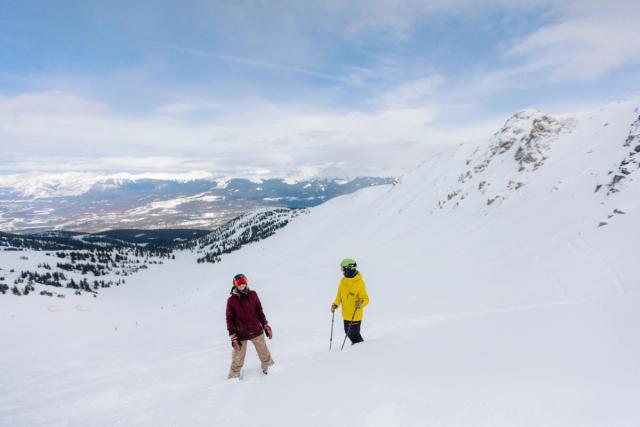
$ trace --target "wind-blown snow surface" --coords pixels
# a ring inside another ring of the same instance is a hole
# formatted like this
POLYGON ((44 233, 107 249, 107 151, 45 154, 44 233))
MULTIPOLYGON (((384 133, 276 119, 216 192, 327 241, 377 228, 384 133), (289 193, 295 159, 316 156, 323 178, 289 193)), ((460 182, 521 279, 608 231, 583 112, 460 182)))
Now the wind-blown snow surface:
MULTIPOLYGON (((464 145, 428 161, 396 185, 372 188, 332 200, 299 217, 273 237, 225 256, 220 264, 197 265, 193 253, 177 254, 177 260, 130 277, 126 287, 105 290, 98 299, 0 298, 0 368, 0 426, 196 425, 207 426, 640 426, 640 371, 638 253, 640 210, 640 181, 630 173, 617 193, 595 192, 596 185, 611 182, 610 172, 629 151, 623 144, 638 113, 632 104, 613 104, 598 112, 575 115, 561 132, 546 136, 543 145, 528 137, 495 151, 489 164, 461 180, 467 168, 483 163, 489 152, 464 145), (269 344, 277 365, 263 378, 255 352, 249 348, 243 381, 226 381, 231 351, 224 321, 224 309, 232 275, 243 271, 260 296, 275 334, 269 344), (343 256, 357 259, 371 298, 362 327, 366 343, 339 351, 341 322, 336 318, 333 351, 328 350, 331 321, 329 310, 339 279, 338 263, 343 256), (541 164, 523 168, 513 155, 522 144, 529 144, 541 164)), ((539 113, 526 112, 519 119, 531 125, 539 113)), ((524 126, 517 136, 536 127, 524 126)), ((549 129, 561 129, 552 119, 549 129)), ((489 144, 503 144, 500 136, 489 144)))

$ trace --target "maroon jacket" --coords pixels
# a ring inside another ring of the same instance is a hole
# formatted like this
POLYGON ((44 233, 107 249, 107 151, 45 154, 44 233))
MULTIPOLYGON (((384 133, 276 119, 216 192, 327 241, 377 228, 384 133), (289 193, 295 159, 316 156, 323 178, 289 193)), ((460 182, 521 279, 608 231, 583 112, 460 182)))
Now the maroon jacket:
POLYGON ((264 328, 268 323, 264 314, 260 300, 256 292, 247 288, 247 292, 243 293, 239 292, 234 286, 231 291, 231 296, 228 298, 226 312, 226 319, 229 335, 237 334, 239 341, 249 340, 258 336, 262 335, 264 328))

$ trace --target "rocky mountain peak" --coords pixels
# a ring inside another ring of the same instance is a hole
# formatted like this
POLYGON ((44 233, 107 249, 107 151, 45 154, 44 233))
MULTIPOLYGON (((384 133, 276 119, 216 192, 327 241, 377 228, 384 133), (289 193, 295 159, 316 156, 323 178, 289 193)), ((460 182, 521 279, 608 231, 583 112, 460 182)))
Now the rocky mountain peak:
POLYGON ((550 148, 549 144, 563 133, 570 131, 573 125, 572 120, 561 120, 535 110, 523 110, 510 118, 499 132, 494 135, 493 140, 484 156, 483 161, 490 161, 493 157, 511 152, 518 165, 519 170, 534 170, 542 166, 547 158, 545 154, 550 148))
POLYGON ((439 208, 452 202, 454 207, 471 194, 479 192, 486 200, 486 204, 490 205, 497 201, 507 198, 509 193, 519 190, 527 182, 527 175, 543 166, 554 141, 562 135, 570 132, 575 126, 574 119, 560 119, 533 109, 526 109, 515 114, 507 120, 501 129, 492 136, 486 148, 478 147, 465 162, 467 169, 458 177, 458 188, 453 188, 448 193, 447 199, 439 202, 439 208))

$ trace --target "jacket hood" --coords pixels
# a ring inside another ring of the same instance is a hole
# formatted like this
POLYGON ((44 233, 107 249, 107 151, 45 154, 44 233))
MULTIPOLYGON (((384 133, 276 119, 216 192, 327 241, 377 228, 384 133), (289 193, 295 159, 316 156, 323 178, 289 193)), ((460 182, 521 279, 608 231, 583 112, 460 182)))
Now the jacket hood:
POLYGON ((355 275, 351 277, 346 277, 345 275, 342 280, 347 284, 351 284, 362 280, 362 276, 361 276, 360 272, 356 272, 356 274, 355 275))
POLYGON ((234 295, 240 297, 244 295, 248 295, 250 291, 250 290, 247 284, 247 287, 245 288, 245 292, 242 292, 237 289, 236 286, 232 286, 230 293, 230 295, 234 295))
POLYGON ((355 268, 348 268, 343 271, 343 276, 347 278, 352 278, 356 277, 359 273, 355 268))

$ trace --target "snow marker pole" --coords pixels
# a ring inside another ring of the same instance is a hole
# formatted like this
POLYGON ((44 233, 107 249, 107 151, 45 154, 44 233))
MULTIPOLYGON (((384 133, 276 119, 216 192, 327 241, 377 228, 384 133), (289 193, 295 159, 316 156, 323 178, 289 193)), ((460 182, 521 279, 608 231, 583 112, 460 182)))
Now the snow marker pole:
POLYGON ((330 343, 330 351, 332 347, 332 339, 333 335, 334 323, 335 311, 333 311, 332 314, 331 332, 330 343))
POLYGON ((355 315, 358 309, 358 307, 356 307, 353 314, 352 318, 344 338, 343 343, 341 348, 341 352, 343 350, 345 343, 349 333, 355 317, 355 315))

